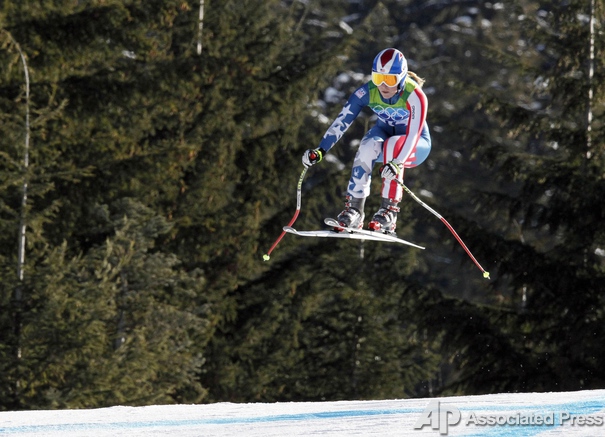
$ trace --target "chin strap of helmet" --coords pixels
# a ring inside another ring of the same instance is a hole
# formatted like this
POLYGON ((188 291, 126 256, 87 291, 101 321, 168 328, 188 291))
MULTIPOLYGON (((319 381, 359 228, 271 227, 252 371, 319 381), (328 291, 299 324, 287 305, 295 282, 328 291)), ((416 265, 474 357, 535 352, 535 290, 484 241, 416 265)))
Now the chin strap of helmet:
POLYGON ((402 90, 404 87, 405 82, 408 76, 408 74, 407 73, 399 83, 398 82, 397 88, 398 92, 402 90))

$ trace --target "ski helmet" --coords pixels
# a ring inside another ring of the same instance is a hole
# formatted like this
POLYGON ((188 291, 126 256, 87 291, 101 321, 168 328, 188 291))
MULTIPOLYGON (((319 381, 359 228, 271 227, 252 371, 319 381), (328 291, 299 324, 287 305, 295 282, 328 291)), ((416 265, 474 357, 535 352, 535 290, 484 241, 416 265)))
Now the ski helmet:
POLYGON ((392 48, 388 48, 381 51, 375 58, 373 62, 372 73, 372 80, 377 86, 384 82, 389 86, 393 86, 397 85, 401 86, 407 75, 408 71, 407 61, 404 56, 399 50, 392 48))

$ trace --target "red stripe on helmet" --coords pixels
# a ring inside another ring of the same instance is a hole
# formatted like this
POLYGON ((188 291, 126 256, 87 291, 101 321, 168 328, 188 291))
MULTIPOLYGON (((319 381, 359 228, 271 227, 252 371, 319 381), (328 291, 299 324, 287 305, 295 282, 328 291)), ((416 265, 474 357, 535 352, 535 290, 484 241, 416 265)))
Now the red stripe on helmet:
POLYGON ((380 56, 381 67, 383 67, 390 62, 393 58, 395 50, 393 49, 388 49, 380 56))

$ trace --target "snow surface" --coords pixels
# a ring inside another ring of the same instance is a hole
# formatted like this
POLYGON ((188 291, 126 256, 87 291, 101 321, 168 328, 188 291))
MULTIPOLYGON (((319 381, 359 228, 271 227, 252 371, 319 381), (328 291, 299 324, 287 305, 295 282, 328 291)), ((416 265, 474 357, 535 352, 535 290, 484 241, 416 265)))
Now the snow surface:
POLYGON ((499 436, 605 436, 605 390, 556 393, 504 394, 426 399, 282 403, 221 403, 202 405, 183 405, 132 407, 119 406, 99 409, 2 412, 0 416, 0 435, 15 436, 53 437, 94 436, 177 436, 181 437, 220 436, 254 437, 334 436, 499 436), (481 417, 503 422, 511 418, 513 425, 475 425, 469 422, 477 421, 481 417), (549 417, 555 419, 553 424, 516 424, 515 421, 533 420, 537 417, 549 417), (429 421, 432 416, 436 421, 419 429, 414 429, 419 420, 429 421), (428 405, 435 406, 438 401, 441 414, 429 414, 428 405), (448 426, 447 421, 454 422, 456 411, 460 411, 458 424, 448 426), (439 417, 444 428, 439 429, 439 417))

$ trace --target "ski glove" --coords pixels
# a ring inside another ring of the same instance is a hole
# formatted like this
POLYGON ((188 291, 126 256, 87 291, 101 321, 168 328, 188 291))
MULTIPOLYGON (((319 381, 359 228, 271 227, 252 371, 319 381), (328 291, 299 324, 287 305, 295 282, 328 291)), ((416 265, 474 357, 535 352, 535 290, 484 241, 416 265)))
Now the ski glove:
POLYGON ((303 154, 302 161, 303 165, 307 168, 319 162, 323 159, 323 155, 327 152, 320 148, 315 149, 309 149, 303 154))
POLYGON ((398 176, 403 170, 403 165, 392 161, 387 164, 383 165, 380 170, 381 177, 389 181, 393 180, 397 180, 398 176))

